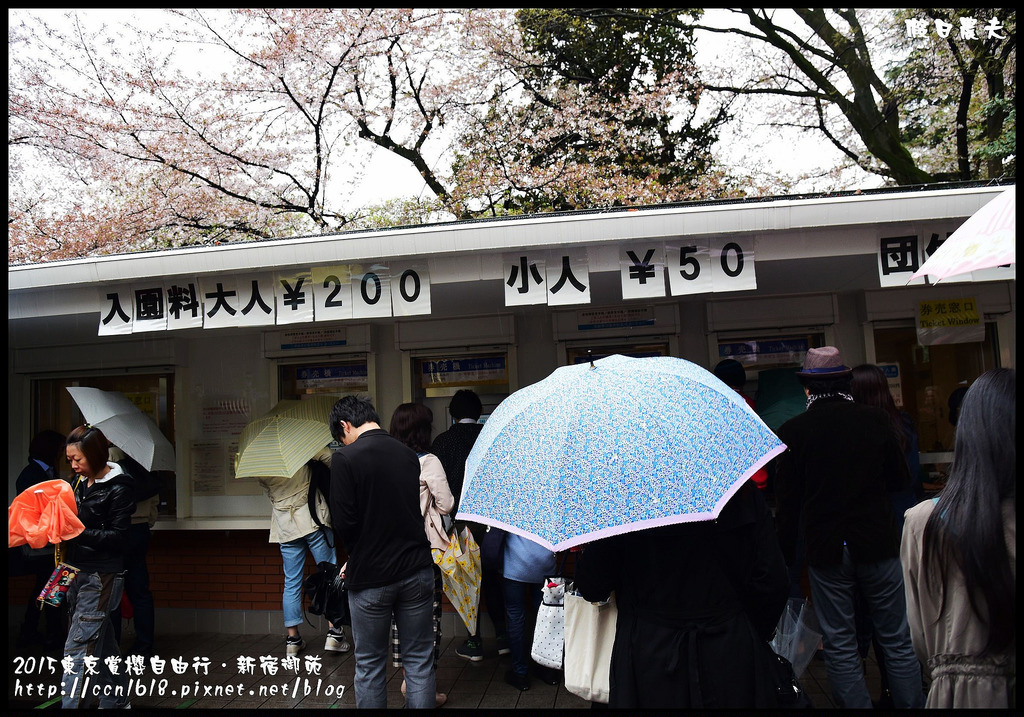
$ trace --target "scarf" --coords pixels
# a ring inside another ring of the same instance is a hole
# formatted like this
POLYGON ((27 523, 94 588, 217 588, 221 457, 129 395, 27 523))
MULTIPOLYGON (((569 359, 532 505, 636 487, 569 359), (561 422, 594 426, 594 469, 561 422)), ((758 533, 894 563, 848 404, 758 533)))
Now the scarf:
POLYGON ((852 402, 854 401, 853 397, 849 394, 841 392, 827 392, 829 393, 816 394, 808 396, 805 409, 809 409, 814 402, 823 398, 840 398, 844 400, 852 402))

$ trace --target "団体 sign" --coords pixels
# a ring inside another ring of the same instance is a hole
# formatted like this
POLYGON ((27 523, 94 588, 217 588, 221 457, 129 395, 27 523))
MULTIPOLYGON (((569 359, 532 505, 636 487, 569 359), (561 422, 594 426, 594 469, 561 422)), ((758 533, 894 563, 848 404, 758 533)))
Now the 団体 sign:
POLYGON ((919 343, 924 346, 940 344, 979 342, 984 340, 984 323, 975 298, 955 298, 920 302, 917 319, 917 331, 919 343))

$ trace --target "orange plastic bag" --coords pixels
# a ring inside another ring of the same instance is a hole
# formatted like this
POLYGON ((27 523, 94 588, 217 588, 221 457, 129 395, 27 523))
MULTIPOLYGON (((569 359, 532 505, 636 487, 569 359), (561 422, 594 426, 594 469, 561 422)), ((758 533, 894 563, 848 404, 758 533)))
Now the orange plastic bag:
POLYGON ((57 543, 74 538, 83 532, 85 527, 77 515, 77 507, 73 490, 70 484, 60 479, 55 479, 36 484, 17 495, 8 509, 9 548, 28 543, 31 548, 43 548, 49 543, 57 543))

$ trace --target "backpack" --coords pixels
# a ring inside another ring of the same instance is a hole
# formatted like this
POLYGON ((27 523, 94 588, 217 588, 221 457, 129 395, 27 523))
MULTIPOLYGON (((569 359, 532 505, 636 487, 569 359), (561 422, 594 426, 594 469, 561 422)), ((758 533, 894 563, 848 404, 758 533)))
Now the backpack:
POLYGON ((339 566, 329 562, 319 562, 316 572, 306 577, 303 584, 304 590, 310 600, 308 612, 317 615, 322 615, 333 625, 352 625, 347 600, 347 593, 343 579, 340 575, 339 566))
POLYGON ((307 503, 309 511, 313 520, 319 527, 324 529, 329 547, 334 548, 333 529, 323 523, 319 517, 316 505, 318 492, 329 506, 331 475, 331 469, 321 461, 311 458, 307 463, 311 473, 308 491, 307 503))

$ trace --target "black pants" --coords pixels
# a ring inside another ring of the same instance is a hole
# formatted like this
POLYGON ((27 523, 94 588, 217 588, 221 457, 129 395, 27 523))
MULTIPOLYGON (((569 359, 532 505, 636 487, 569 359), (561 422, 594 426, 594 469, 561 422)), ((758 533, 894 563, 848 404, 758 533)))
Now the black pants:
MULTIPOLYGON (((131 524, 129 535, 129 546, 125 561, 125 569, 124 592, 132 606, 136 637, 134 645, 131 649, 132 653, 152 656, 155 627, 155 608, 149 585, 148 567, 146 561, 151 533, 148 523, 131 524)), ((121 634, 121 612, 119 604, 112 615, 115 640, 120 644, 121 634)))
POLYGON ((57 607, 46 605, 40 610, 41 603, 36 599, 51 575, 55 566, 53 557, 27 557, 25 563, 35 576, 34 587, 27 604, 19 634, 19 643, 27 646, 37 641, 41 616, 45 619, 44 646, 48 649, 57 649, 63 646, 67 635, 66 610, 63 606, 57 607))

